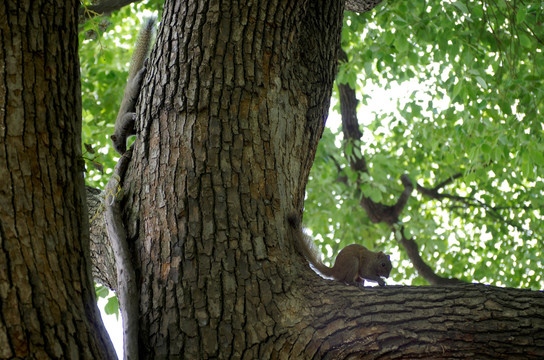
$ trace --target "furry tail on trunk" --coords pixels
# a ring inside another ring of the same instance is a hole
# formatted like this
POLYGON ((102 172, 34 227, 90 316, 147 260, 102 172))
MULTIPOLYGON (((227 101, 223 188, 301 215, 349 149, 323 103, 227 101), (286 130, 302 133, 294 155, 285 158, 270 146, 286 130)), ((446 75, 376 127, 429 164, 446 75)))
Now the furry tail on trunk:
POLYGON ((328 277, 333 277, 333 269, 323 264, 318 251, 315 247, 310 236, 306 235, 303 231, 300 217, 296 214, 292 213, 287 216, 287 220, 289 225, 291 237, 297 251, 322 275, 328 277))

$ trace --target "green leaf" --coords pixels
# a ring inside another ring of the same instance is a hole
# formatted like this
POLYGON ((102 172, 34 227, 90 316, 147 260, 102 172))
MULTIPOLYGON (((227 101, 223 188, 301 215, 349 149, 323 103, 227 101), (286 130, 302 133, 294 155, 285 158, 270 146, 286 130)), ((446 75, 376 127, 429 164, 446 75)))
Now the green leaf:
POLYGON ((530 38, 525 34, 520 34, 519 36, 521 45, 525 48, 532 48, 532 42, 530 38))
POLYGON ((402 36, 397 36, 394 42, 397 49, 399 53, 403 53, 407 51, 407 50, 410 45, 406 38, 402 36))
POLYGON ((484 79, 480 76, 476 76, 475 78, 478 83, 482 88, 487 89, 487 84, 484 79))
POLYGON ((100 285, 96 285, 95 283, 95 292, 97 297, 100 298, 106 298, 109 294, 109 290, 107 287, 100 285))
POLYGON ((119 305, 117 296, 113 296, 109 298, 104 308, 105 313, 109 315, 111 315, 116 314, 118 320, 119 316, 119 305))
POLYGON ((489 154, 493 151, 492 150, 491 146, 485 143, 484 142, 481 146, 481 151, 484 153, 489 154))
POLYGON ((520 24, 524 22, 527 14, 527 8, 523 7, 520 6, 523 4, 519 4, 517 9, 516 16, 516 24, 520 24))
POLYGON ((369 194, 369 196, 373 202, 379 203, 382 202, 383 198, 383 196, 381 192, 376 189, 372 189, 372 190, 369 194))
POLYGON ((459 1, 456 1, 451 4, 454 6, 458 9, 464 14, 468 14, 469 12, 467 6, 463 3, 459 1))

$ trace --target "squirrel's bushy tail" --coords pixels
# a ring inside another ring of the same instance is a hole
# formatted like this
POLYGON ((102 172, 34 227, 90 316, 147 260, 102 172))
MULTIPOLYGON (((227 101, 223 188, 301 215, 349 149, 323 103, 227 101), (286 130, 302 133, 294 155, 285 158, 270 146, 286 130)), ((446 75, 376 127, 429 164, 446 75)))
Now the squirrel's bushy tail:
POLYGON ((139 70, 143 68, 145 60, 149 51, 153 37, 155 20, 156 21, 156 17, 151 17, 146 20, 139 33, 134 50, 129 70, 129 74, 128 78, 131 79, 135 77, 139 70))
POLYGON ((296 249, 318 272, 324 276, 329 277, 333 277, 333 269, 323 264, 321 260, 320 255, 315 247, 311 238, 303 232, 301 221, 299 216, 293 213, 288 215, 287 219, 290 229, 291 236, 296 249))

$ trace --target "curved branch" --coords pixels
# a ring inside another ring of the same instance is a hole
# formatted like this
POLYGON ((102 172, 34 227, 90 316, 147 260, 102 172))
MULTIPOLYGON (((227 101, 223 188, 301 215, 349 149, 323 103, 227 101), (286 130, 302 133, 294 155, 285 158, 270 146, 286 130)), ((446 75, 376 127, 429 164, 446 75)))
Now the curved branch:
POLYGON ((448 285, 465 283, 455 278, 445 278, 437 275, 431 267, 425 263, 420 254, 418 244, 411 238, 406 238, 404 225, 402 225, 399 232, 395 232, 397 240, 404 248, 414 267, 420 276, 421 276, 432 285, 448 285), (399 240, 397 235, 401 235, 399 240))
MULTIPOLYGON (((482 201, 470 196, 465 196, 453 195, 445 193, 439 193, 438 191, 453 182, 453 180, 460 178, 463 174, 457 173, 432 188, 426 188, 418 184, 416 186, 419 193, 432 199, 439 200, 448 199, 462 204, 466 207, 482 208, 493 218, 500 220, 522 232, 524 231, 523 227, 504 217, 497 211, 502 208, 491 206, 482 201)), ((455 208, 455 205, 450 208, 455 208)))
POLYGON ((371 222, 378 223, 383 222, 390 226, 391 226, 399 222, 399 217, 405 206, 413 190, 413 185, 408 176, 404 174, 401 176, 401 180, 405 188, 394 205, 385 205, 381 203, 377 203, 365 196, 362 196, 360 204, 367 213, 371 222))
POLYGON ((431 197, 436 199, 440 196, 442 196, 437 192, 441 189, 450 184, 455 180, 461 177, 462 177, 462 173, 456 173, 447 179, 437 185, 431 189, 425 188, 417 184, 417 191, 421 193, 423 195, 431 197))

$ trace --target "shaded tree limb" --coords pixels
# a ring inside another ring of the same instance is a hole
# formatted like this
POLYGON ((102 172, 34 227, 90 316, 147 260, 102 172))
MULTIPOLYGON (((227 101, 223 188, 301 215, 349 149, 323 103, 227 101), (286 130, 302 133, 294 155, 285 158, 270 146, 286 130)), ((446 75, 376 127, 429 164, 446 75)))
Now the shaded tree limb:
MULTIPOLYGON (((401 179, 404 189, 396 204, 391 206, 380 203, 376 203, 366 196, 362 196, 360 204, 367 213, 371 221, 375 223, 383 222, 391 226, 398 222, 398 218, 405 206, 414 188, 412 182, 407 175, 402 175, 401 179)), ((342 123, 342 129, 345 141, 351 142, 355 144, 359 144, 362 138, 362 133, 359 128, 358 118, 356 113, 358 102, 355 91, 348 84, 338 84, 342 123)), ((368 173, 365 157, 352 154, 349 158, 350 166, 354 171, 368 173)), ((339 55, 340 61, 347 61, 347 54, 340 48, 339 55)))
MULTIPOLYGON (((358 103, 356 96, 355 90, 346 84, 337 84, 338 86, 340 105, 342 124, 342 130, 345 140, 356 144, 360 142, 363 134, 360 130, 356 112, 358 103)), ((350 166, 353 170, 367 173, 368 171, 366 161, 364 156, 359 157, 354 155, 349 157, 350 166)), ((348 62, 347 55, 344 50, 340 48, 339 51, 339 57, 340 61, 348 62)))

